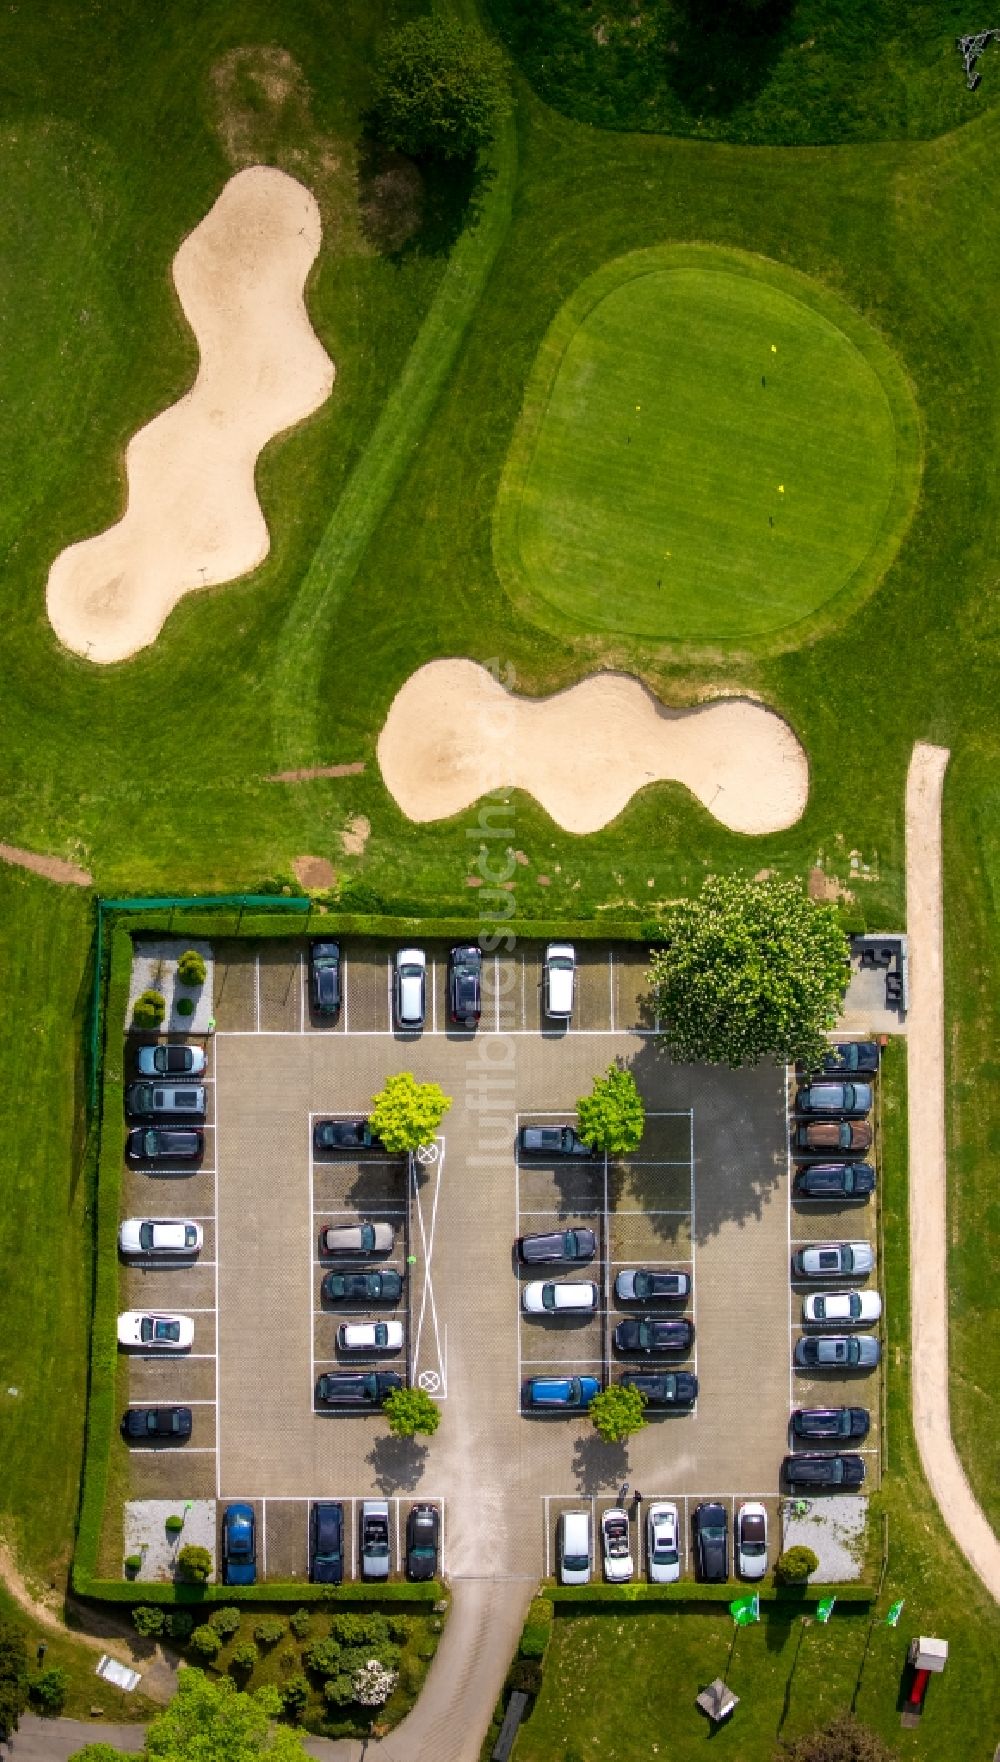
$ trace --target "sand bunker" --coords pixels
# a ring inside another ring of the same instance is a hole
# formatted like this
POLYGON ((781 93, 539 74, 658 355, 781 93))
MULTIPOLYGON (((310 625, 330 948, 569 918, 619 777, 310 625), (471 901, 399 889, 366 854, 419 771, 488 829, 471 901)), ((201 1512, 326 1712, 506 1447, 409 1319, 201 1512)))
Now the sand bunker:
POLYGON ((254 468, 261 450, 275 435, 305 418, 327 400, 335 369, 312 328, 301 294, 321 241, 320 211, 310 191, 280 171, 257 165, 229 180, 210 212, 179 248, 172 267, 177 293, 200 348, 201 362, 192 390, 136 434, 126 450, 127 512, 115 526, 62 552, 51 567, 46 610, 62 644, 97 663, 118 662, 154 641, 170 611, 186 593, 232 580, 256 568, 268 554, 270 537, 255 491, 254 468))
POLYGON ((387 788, 409 819, 422 822, 453 816, 496 788, 519 787, 532 794, 560 827, 577 834, 593 833, 617 817, 637 790, 656 780, 684 783, 720 823, 740 833, 761 834, 782 830, 801 818, 808 794, 808 762, 788 724, 764 707, 744 699, 722 699, 685 711, 667 711, 635 679, 611 673, 599 674, 555 696, 537 701, 512 696, 482 667, 468 660, 443 660, 426 665, 411 676, 394 699, 378 742, 378 758, 387 788))

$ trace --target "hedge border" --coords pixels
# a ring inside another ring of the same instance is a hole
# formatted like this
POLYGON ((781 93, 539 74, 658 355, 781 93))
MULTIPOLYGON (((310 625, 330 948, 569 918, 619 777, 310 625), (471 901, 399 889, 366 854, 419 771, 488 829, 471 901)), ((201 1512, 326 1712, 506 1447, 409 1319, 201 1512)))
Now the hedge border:
POLYGON ((642 919, 620 920, 588 919, 572 921, 554 919, 447 917, 340 912, 334 909, 285 916, 280 913, 242 912, 231 908, 217 911, 163 909, 113 914, 117 926, 126 916, 130 935, 163 934, 206 938, 296 940, 335 935, 390 939, 417 934, 430 938, 469 940, 471 928, 478 925, 481 936, 499 939, 511 934, 519 940, 571 939, 579 941, 649 942, 660 926, 649 913, 642 919))
MULTIPOLYGON (((543 1586, 538 1594, 559 1605, 626 1604, 654 1604, 670 1603, 694 1608, 728 1603, 748 1593, 747 1588, 740 1580, 721 1585, 696 1585, 689 1582, 679 1581, 673 1584, 657 1585, 638 1582, 617 1586, 600 1583, 581 1587, 543 1586)), ((862 1584, 811 1584, 801 1591, 787 1587, 764 1587, 757 1591, 762 1608, 778 1606, 807 1610, 828 1596, 834 1596, 838 1603, 850 1603, 861 1606, 874 1604, 878 1594, 876 1587, 862 1584)))

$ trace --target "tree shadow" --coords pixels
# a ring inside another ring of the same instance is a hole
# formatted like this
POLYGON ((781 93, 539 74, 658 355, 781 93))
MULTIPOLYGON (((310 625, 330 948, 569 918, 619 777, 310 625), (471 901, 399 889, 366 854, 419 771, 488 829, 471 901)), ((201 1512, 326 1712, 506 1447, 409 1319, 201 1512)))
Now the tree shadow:
POLYGON ((428 1453, 428 1445, 416 1439, 399 1438, 389 1435, 377 1439, 366 1457, 381 1492, 388 1496, 404 1491, 413 1491, 423 1474, 428 1453))
POLYGON ((609 1443, 595 1433, 576 1439, 571 1467, 580 1493, 594 1495, 604 1491, 617 1490, 627 1471, 627 1445, 623 1443, 609 1443))
POLYGON ((755 99, 767 83, 788 40, 795 0, 765 0, 752 8, 735 0, 682 0, 677 7, 666 59, 667 77, 678 98, 693 116, 723 118, 755 99))
POLYGON ((443 257, 449 254, 463 233, 478 222, 486 196, 497 174, 493 166, 472 159, 446 165, 427 160, 418 163, 388 149, 368 135, 359 144, 358 175, 362 231, 378 253, 400 264, 413 257, 443 257))

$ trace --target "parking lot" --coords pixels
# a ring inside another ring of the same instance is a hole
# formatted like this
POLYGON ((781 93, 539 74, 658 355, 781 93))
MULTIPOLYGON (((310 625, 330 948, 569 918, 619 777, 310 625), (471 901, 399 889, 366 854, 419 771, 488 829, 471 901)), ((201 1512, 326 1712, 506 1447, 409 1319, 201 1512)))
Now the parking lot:
MULTIPOLYGON (((799 1239, 870 1234, 875 1208, 790 1205, 786 1074, 769 1066, 745 1071, 675 1065, 656 1051, 643 1002, 644 950, 578 946, 578 1000, 568 1030, 542 1021, 540 945, 525 943, 510 956, 486 957, 480 1030, 455 1030, 446 1023, 446 947, 428 944, 427 1028, 405 1035, 391 1027, 392 946, 351 941, 344 946, 343 1007, 333 1023, 310 1010, 306 944, 215 945, 215 1037, 208 1042, 209 1117, 203 1162, 194 1171, 129 1169, 122 1215, 196 1217, 206 1233, 195 1264, 123 1268, 123 1307, 161 1306, 192 1315, 196 1333, 191 1353, 131 1358, 130 1401, 186 1403, 195 1416, 189 1444, 132 1450, 132 1496, 256 1501, 262 1526, 259 1568, 274 1576, 302 1576, 309 1498, 394 1497, 442 1499, 447 1510, 450 1572, 539 1575, 561 1501, 610 1501, 626 1472, 645 1499, 775 1498, 791 1405, 862 1401, 875 1410, 875 1379, 823 1381, 790 1370, 803 1289, 789 1284, 789 1254, 799 1239), (625 1449, 601 1443, 585 1419, 522 1414, 521 1385, 530 1375, 596 1375, 604 1381, 651 1363, 619 1356, 612 1335, 626 1308, 614 1299, 615 1275, 628 1265, 686 1270, 692 1277, 693 1352, 651 1366, 695 1370, 701 1386, 694 1411, 654 1416, 625 1449), (378 1315, 403 1322, 403 1352, 359 1367, 397 1370, 445 1404, 443 1424, 432 1441, 394 1441, 379 1418, 316 1408, 315 1377, 344 1363, 335 1328, 374 1312, 321 1300, 320 1228, 361 1218, 392 1224, 393 1253, 377 1263, 403 1274, 403 1299, 378 1315), (559 1165, 517 1158, 516 1129, 527 1122, 573 1118, 576 1100, 616 1057, 626 1059, 647 1104, 647 1133, 634 1156, 559 1165), (364 1114, 387 1075, 402 1069, 440 1083, 454 1101, 437 1144, 421 1159, 314 1154, 311 1129, 317 1116, 364 1114), (599 1254, 581 1276, 600 1285, 595 1315, 528 1318, 521 1314, 514 1238, 571 1222, 594 1228, 599 1254)), ((877 1431, 865 1445, 875 1475, 877 1431)))

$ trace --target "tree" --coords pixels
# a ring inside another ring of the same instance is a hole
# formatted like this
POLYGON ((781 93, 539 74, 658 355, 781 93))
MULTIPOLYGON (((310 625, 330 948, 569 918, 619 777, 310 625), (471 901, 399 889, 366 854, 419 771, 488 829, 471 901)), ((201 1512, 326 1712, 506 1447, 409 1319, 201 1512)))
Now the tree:
POLYGON ((180 1574, 186 1579, 202 1583, 207 1582, 212 1570, 212 1556, 206 1547, 196 1544, 188 1544, 181 1548, 177 1557, 177 1564, 180 1574))
POLYGON ((188 949, 181 954, 177 963, 177 976, 181 983, 191 987, 201 986, 206 979, 207 969, 203 956, 196 949, 188 949))
POLYGON ((818 1064, 825 1047, 822 1031, 832 1027, 843 1001, 849 975, 848 942, 838 924, 835 906, 813 904, 798 884, 773 881, 756 883, 733 877, 706 880, 699 900, 682 902, 673 907, 665 921, 665 946, 652 952, 649 976, 656 1016, 664 1026, 661 1042, 677 1060, 743 1066, 770 1054, 786 1063, 818 1064))
POLYGON ((69 1673, 63 1666, 53 1665, 41 1671, 30 1683, 30 1696, 41 1713, 50 1717, 58 1715, 64 1707, 69 1688, 69 1673))
POLYGON ((272 1762, 307 1762, 300 1733, 272 1723, 282 1708, 280 1691, 268 1687, 249 1693, 239 1692, 230 1678, 211 1681, 199 1670, 189 1667, 180 1673, 175 1696, 147 1729, 145 1754, 148 1762, 255 1762, 260 1757, 272 1762))
POLYGON ((360 1706, 377 1707, 384 1705, 396 1684, 398 1673, 386 1667, 380 1660, 373 1658, 366 1661, 352 1678, 352 1697, 360 1706))
POLYGON ((441 17, 428 17, 403 26, 387 39, 376 63, 374 100, 370 119, 381 141, 416 158, 444 161, 469 160, 491 140, 511 107, 502 51, 476 30, 441 17))
POLYGON ((782 1747, 775 1755, 775 1762, 898 1762, 898 1752, 888 1747, 881 1738, 849 1713, 838 1714, 826 1727, 782 1747))
POLYGON ((383 1410, 388 1422, 390 1431, 396 1437, 409 1438, 417 1434, 432 1435, 437 1430, 441 1417, 441 1407, 424 1391, 418 1388, 398 1388, 391 1391, 384 1401, 383 1410))
POLYGON ((29 1683, 28 1651, 25 1634, 22 1629, 5 1621, 0 1621, 0 1739, 6 1740, 18 1729, 20 1716, 27 1706, 29 1683))
POLYGON ((641 1141, 645 1122, 644 1105, 632 1074, 619 1063, 611 1065, 604 1077, 594 1077, 591 1095, 579 1099, 577 1103, 578 1128, 581 1137, 599 1150, 615 1156, 635 1150, 641 1141))
POLYGON ((383 1088, 372 1099, 371 1124, 373 1131, 389 1152, 411 1151, 432 1142, 441 1121, 451 1106, 451 1101, 436 1083, 417 1083, 412 1074, 403 1072, 388 1078, 383 1088))
POLYGON ((125 1753, 113 1746, 102 1742, 84 1744, 82 1748, 72 1753, 69 1762, 122 1762, 125 1753))
POLYGON ((819 1565, 819 1558, 813 1550, 803 1545, 797 1545, 786 1550, 779 1556, 775 1566, 775 1577, 779 1582, 789 1585, 804 1584, 819 1565))
POLYGON ((646 1397, 640 1390, 628 1385, 616 1384, 598 1393, 591 1402, 588 1411, 595 1429, 602 1439, 610 1443, 620 1442, 647 1425, 644 1414, 646 1397))

